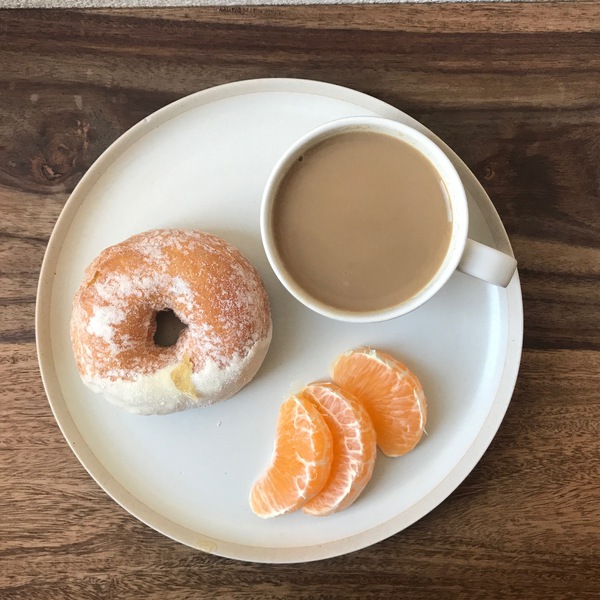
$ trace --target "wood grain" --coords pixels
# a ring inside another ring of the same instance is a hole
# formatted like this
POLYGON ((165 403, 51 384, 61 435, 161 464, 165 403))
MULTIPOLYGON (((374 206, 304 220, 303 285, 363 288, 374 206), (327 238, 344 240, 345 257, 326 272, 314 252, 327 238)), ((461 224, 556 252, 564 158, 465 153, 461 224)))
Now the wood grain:
POLYGON ((1 599, 212 598, 364 598, 597 598, 599 589, 600 459, 598 420, 600 397, 600 3, 591 1, 543 4, 356 6, 267 8, 0 12, 0 377, 3 387, 0 427, 0 595, 1 599), (443 504, 407 530, 372 547, 343 557, 301 565, 258 565, 232 561, 194 551, 169 540, 135 520, 108 498, 84 471, 64 441, 49 408, 39 376, 35 351, 34 308, 37 279, 47 240, 69 192, 106 146, 145 115, 186 94, 235 79, 286 76, 325 80, 355 88, 398 106, 430 127, 459 153, 486 187, 504 222, 520 264, 525 314, 525 343, 519 380, 505 420, 487 453, 462 485, 443 504))

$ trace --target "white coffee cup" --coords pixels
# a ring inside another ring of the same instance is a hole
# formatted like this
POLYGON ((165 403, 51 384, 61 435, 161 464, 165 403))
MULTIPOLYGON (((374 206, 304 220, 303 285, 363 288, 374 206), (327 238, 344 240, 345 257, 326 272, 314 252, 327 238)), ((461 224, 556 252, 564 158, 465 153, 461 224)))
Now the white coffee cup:
POLYGON ((433 141, 411 127, 396 121, 379 117, 359 116, 334 120, 314 129, 295 142, 281 157, 273 169, 265 187, 261 205, 260 224, 263 245, 270 264, 279 279, 291 294, 306 306, 320 314, 339 320, 351 322, 376 322, 398 317, 408 313, 422 305, 439 291, 457 269, 462 272, 494 285, 506 287, 514 275, 517 264, 513 257, 468 238, 469 215, 465 190, 459 175, 447 156, 433 141), (440 266, 431 279, 415 295, 392 307, 373 311, 349 311, 328 305, 310 295, 291 277, 277 250, 272 219, 273 209, 277 201, 279 186, 291 167, 297 164, 298 158, 314 146, 333 136, 356 131, 381 133, 393 136, 410 145, 426 157, 436 170, 446 190, 453 221, 451 237, 447 252, 440 266))

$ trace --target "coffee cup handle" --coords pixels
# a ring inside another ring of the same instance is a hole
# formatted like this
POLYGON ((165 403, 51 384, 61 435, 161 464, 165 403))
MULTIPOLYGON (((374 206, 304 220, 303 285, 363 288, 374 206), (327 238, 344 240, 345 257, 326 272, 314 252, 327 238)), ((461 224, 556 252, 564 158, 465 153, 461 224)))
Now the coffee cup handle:
POLYGON ((497 286, 507 287, 516 271, 517 261, 511 256, 471 239, 467 239, 464 251, 458 265, 457 269, 462 272, 497 286))

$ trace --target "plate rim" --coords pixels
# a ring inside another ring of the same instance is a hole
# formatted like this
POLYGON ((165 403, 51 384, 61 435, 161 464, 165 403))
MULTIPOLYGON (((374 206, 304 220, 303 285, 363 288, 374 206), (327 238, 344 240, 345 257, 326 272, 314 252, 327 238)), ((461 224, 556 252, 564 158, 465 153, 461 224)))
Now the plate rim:
POLYGON ((518 271, 507 289, 507 339, 505 359, 495 398, 481 428, 470 446, 453 469, 416 504, 382 524, 350 536, 319 544, 291 547, 254 546, 212 538, 177 523, 146 505, 114 479, 86 443, 72 418, 61 390, 52 355, 49 318, 55 267, 60 256, 61 244, 88 192, 110 164, 154 128, 192 109, 230 97, 265 92, 303 93, 341 100, 396 118, 400 117, 435 141, 447 153, 462 177, 467 177, 489 203, 486 207, 494 222, 485 217, 497 247, 513 256, 509 240, 501 220, 486 191, 468 167, 449 146, 423 125, 396 107, 362 92, 334 84, 306 79, 284 78, 265 78, 230 82, 198 91, 168 104, 140 121, 116 139, 87 170, 68 198, 51 233, 41 266, 36 296, 35 323, 36 348, 41 377, 49 404, 55 419, 70 448, 84 468, 109 497, 137 519, 167 537, 196 549, 227 558, 259 563, 297 563, 326 559, 356 551, 388 538, 412 525, 430 512, 451 495, 478 463, 491 443, 503 420, 515 387, 521 358, 523 335, 523 306, 518 271))

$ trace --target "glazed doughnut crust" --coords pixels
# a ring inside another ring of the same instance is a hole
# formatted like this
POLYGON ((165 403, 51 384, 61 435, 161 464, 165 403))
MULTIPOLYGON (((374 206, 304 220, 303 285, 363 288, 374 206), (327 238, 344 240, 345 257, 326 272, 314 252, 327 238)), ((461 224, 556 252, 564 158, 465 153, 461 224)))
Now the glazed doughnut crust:
POLYGON ((86 269, 82 284, 74 296, 71 324, 71 337, 78 370, 85 384, 128 411, 140 414, 163 414, 198 406, 204 406, 231 397, 253 378, 262 363, 270 344, 272 328, 268 297, 258 273, 246 258, 233 246, 214 235, 193 230, 161 229, 141 233, 103 251, 86 269), (171 309, 186 326, 174 346, 160 347, 154 343, 157 312, 171 309))

